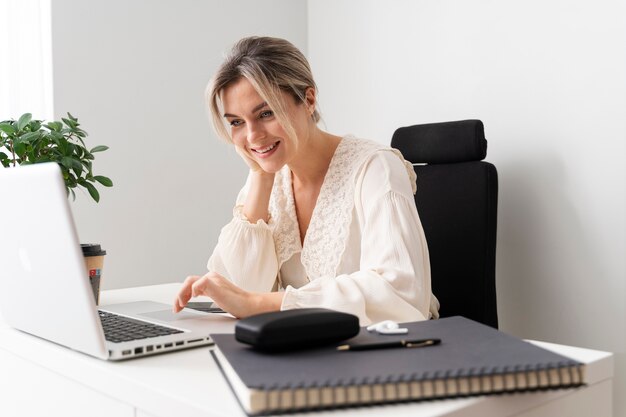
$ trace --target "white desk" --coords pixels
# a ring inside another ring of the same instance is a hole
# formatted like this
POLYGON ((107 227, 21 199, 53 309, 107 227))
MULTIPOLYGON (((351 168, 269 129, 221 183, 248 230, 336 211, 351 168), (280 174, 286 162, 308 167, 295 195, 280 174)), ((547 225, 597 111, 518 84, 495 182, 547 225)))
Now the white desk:
MULTIPOLYGON (((20 332, 7 327, 0 318, 0 417, 44 415, 48 416, 169 417, 245 416, 206 348, 204 347, 115 363, 102 361, 20 332)), ((612 415, 613 358, 611 353, 538 342, 534 343, 587 363, 588 386, 578 389, 507 395, 477 397, 310 413, 305 416, 391 416, 395 417, 492 416, 516 416, 533 417, 558 415, 608 417, 612 415)), ((140 300, 152 300, 170 303, 181 284, 162 285, 106 291, 101 295, 101 305, 140 300)))

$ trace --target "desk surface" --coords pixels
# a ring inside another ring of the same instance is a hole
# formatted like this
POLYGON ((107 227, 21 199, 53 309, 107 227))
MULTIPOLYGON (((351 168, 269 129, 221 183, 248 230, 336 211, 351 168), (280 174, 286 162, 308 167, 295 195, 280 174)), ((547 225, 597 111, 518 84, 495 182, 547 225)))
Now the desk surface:
MULTIPOLYGON (((102 361, 12 329, 5 325, 0 316, 0 354, 12 354, 124 403, 131 404, 139 411, 135 415, 156 416, 167 416, 178 415, 187 417, 228 416, 245 416, 209 353, 209 348, 204 347, 115 363, 102 361)), ((611 353, 541 342, 532 342, 543 347, 571 357, 587 364, 588 388, 519 394, 477 397, 331 411, 318 412, 306 416, 412 416, 515 416, 520 415, 539 416, 544 414, 527 412, 575 396, 595 385, 607 385, 610 393, 613 374, 613 359, 611 353)), ((176 283, 116 290, 104 291, 101 295, 101 305, 141 300, 150 300, 170 303, 181 285, 176 283)), ((610 414, 610 402, 602 407, 610 414)))

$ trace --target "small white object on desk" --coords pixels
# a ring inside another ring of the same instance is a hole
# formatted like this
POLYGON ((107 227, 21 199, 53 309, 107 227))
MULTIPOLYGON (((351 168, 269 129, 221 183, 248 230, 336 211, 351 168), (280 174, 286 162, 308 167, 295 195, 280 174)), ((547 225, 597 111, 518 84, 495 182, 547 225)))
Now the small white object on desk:
POLYGON ((408 334, 408 328, 400 328, 398 323, 390 320, 386 320, 379 323, 374 324, 367 327, 367 330, 371 332, 374 331, 382 335, 389 335, 408 334))

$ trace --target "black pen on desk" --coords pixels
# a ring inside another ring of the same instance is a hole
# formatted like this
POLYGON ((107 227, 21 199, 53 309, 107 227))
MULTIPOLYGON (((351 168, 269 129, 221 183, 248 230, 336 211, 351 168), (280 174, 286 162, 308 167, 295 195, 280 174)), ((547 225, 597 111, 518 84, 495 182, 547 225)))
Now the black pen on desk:
POLYGON ((416 348, 436 345, 441 343, 441 339, 432 338, 430 339, 404 340, 389 341, 357 344, 346 344, 338 346, 336 350, 343 351, 355 351, 368 350, 392 348, 416 348))

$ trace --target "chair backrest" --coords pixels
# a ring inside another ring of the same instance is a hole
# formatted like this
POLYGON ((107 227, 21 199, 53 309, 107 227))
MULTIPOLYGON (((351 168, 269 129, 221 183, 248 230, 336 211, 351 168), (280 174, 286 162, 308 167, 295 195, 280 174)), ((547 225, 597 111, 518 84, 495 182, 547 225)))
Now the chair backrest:
POLYGON ((481 161, 486 157, 487 142, 484 136, 484 128, 481 120, 466 120, 451 122, 428 124, 399 128, 393 135, 391 146, 401 151, 405 158, 414 164, 417 175, 417 193, 415 197, 417 207, 427 240, 430 256, 433 292, 441 304, 440 313, 441 317, 460 315, 494 327, 498 327, 495 281, 495 265, 498 185, 497 171, 492 164, 481 161))

